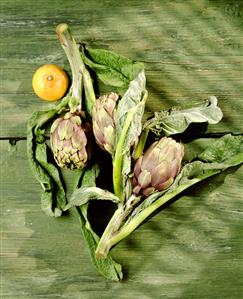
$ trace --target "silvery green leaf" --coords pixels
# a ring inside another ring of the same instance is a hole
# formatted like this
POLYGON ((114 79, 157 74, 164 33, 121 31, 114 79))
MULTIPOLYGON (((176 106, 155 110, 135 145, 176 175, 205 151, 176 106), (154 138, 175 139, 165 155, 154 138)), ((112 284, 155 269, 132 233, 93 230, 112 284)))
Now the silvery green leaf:
POLYGON ((119 199, 112 193, 106 190, 96 187, 81 187, 73 192, 69 202, 64 209, 65 210, 66 210, 74 206, 81 206, 85 204, 90 200, 95 200, 93 199, 100 200, 109 200, 115 202, 113 203, 118 203, 119 199))
POLYGON ((115 116, 115 126, 116 130, 113 163, 113 176, 114 190, 116 195, 123 201, 127 182, 129 173, 131 172, 131 147, 137 143, 139 135, 141 134, 142 126, 142 119, 144 111, 147 96, 147 92, 145 88, 145 83, 146 81, 144 71, 141 71, 138 75, 133 81, 131 81, 128 89, 118 104, 117 110, 115 116))
MULTIPOLYGON (((121 133, 124 128, 124 124, 126 120, 127 115, 129 111, 140 103, 144 95, 146 90, 145 88, 146 80, 144 71, 141 71, 138 75, 134 80, 130 82, 129 87, 121 99, 118 103, 117 110, 115 115, 116 135, 116 144, 118 143, 121 135, 121 133)), ((141 131, 141 124, 139 121, 140 117, 138 117, 134 122, 139 128, 141 131)), ((144 108, 145 103, 140 107, 144 108)))
POLYGON ((168 111, 155 112, 154 117, 146 122, 144 126, 145 128, 149 128, 152 132, 159 136, 163 134, 167 136, 174 134, 181 133, 185 131, 191 123, 201 123, 216 124, 222 119, 223 115, 221 109, 217 106, 218 102, 216 97, 212 96, 205 104, 198 107, 182 110, 173 109, 168 111))

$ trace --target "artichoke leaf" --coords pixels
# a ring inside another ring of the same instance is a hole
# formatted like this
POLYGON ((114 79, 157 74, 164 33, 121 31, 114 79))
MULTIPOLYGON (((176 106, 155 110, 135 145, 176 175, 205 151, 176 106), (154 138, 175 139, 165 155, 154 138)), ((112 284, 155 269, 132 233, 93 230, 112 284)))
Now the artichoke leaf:
MULTIPOLYGON (((129 182, 128 176, 131 172, 131 149, 137 142, 142 130, 142 119, 144 112, 145 105, 147 97, 147 93, 145 86, 146 81, 144 72, 142 70, 134 80, 130 82, 129 88, 120 101, 119 101, 115 119, 115 124, 116 130, 113 163, 113 182, 115 195, 119 197, 122 203, 125 199, 125 191, 129 182)), ((128 198, 131 194, 127 194, 128 198)))
POLYGON ((106 85, 116 87, 118 91, 122 94, 126 91, 129 85, 130 81, 134 80, 140 71, 141 72, 144 68, 143 63, 135 62, 130 59, 123 56, 115 53, 111 51, 102 49, 89 49, 83 47, 82 56, 84 61, 90 68, 94 70, 101 81, 106 85))
POLYGON ((66 108, 69 100, 68 96, 59 103, 55 106, 52 106, 51 109, 42 111, 35 111, 31 116, 28 121, 27 128, 27 155, 31 170, 33 174, 42 187, 41 204, 41 208, 47 215, 52 216, 60 216, 62 208, 65 206, 66 202, 64 189, 60 179, 58 171, 54 165, 48 161, 47 156, 47 152, 46 139, 45 134, 48 128, 48 123, 62 111, 66 108))
MULTIPOLYGON (((121 265, 115 262, 112 258, 110 254, 104 259, 100 259, 96 258, 95 251, 99 242, 99 238, 95 232, 94 232, 88 219, 88 202, 80 207, 76 207, 81 225, 82 229, 82 233, 85 239, 89 249, 91 259, 98 272, 106 278, 110 280, 117 281, 121 280, 123 276, 121 265)), ((95 164, 90 167, 77 172, 75 181, 74 192, 78 190, 92 188, 96 188, 96 179, 99 173, 99 165, 95 164)))
POLYGON ((112 193, 106 190, 96 187, 81 187, 73 192, 69 202, 64 209, 65 210, 66 210, 74 206, 81 206, 85 204, 90 200, 109 200, 115 203, 119 203, 119 198, 112 193))
POLYGON ((201 123, 216 124, 222 119, 223 115, 221 110, 218 106, 218 101, 215 96, 211 96, 207 102, 200 106, 182 110, 176 109, 172 109, 168 111, 163 110, 159 112, 155 112, 155 114, 153 118, 149 120, 144 124, 144 128, 148 128, 150 130, 158 136, 165 135, 167 136, 184 132, 190 124, 195 123, 201 123))

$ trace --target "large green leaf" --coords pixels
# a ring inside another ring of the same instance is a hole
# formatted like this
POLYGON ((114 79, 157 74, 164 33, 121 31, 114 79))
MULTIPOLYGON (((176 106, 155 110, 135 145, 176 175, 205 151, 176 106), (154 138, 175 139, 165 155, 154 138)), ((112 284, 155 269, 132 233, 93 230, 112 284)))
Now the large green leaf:
POLYGON ((36 159, 39 164, 42 168, 42 169, 46 171, 46 175, 49 175, 49 178, 51 186, 47 193, 47 190, 45 190, 46 195, 42 197, 41 203, 42 209, 42 210, 49 211, 50 214, 51 208, 54 210, 55 217, 56 216, 60 215, 66 204, 66 196, 65 192, 60 176, 58 169, 52 164, 48 162, 48 160, 47 145, 45 143, 41 143, 36 145, 36 159))
POLYGON ((41 209, 47 214, 51 216, 60 216, 63 209, 66 203, 65 193, 60 176, 59 172, 55 165, 48 161, 48 158, 45 133, 48 129, 49 122, 59 115, 67 106, 70 100, 68 94, 62 101, 52 107, 48 110, 40 111, 35 111, 28 120, 27 129, 27 155, 30 167, 35 177, 42 187, 41 202, 41 209))
MULTIPOLYGON (((111 280, 117 281, 121 280, 123 276, 122 271, 121 265, 115 262, 109 254, 105 259, 98 259, 95 254, 96 249, 99 241, 99 238, 93 230, 89 222, 88 217, 88 202, 79 207, 76 208, 78 212, 79 217, 82 228, 82 232, 88 246, 90 254, 92 261, 98 272, 108 279, 111 280)), ((85 170, 80 172, 80 177, 75 179, 77 183, 76 185, 76 189, 81 185, 81 189, 77 189, 78 190, 91 188, 95 188, 96 184, 96 179, 99 173, 99 169, 98 165, 94 165, 94 166, 85 170)), ((79 200, 83 201, 81 200, 83 199, 78 196, 79 200)))
POLYGON ((110 86, 117 87, 122 93, 128 88, 129 84, 138 74, 140 72, 144 69, 144 65, 141 63, 133 61, 125 57, 108 50, 100 49, 89 49, 83 48, 83 52, 82 54, 84 62, 91 68, 95 71, 98 76, 103 83, 110 86))
POLYGON ((233 136, 229 134, 228 134, 215 141, 204 151, 199 155, 199 159, 206 162, 215 162, 227 164, 234 165, 234 163, 238 164, 238 160, 239 161, 242 159, 243 155, 243 137, 241 136, 233 136))
POLYGON ((168 111, 164 111, 156 112, 153 118, 149 120, 145 123, 144 128, 148 128, 158 136, 165 135, 167 136, 170 135, 184 132, 191 123, 201 123, 216 124, 222 119, 223 115, 221 109, 217 105, 218 102, 216 97, 212 96, 205 104, 198 107, 183 110, 173 109, 168 111))
POLYGON ((119 199, 112 193, 106 190, 96 187, 81 187, 74 191, 71 197, 69 202, 66 206, 64 210, 66 210, 74 206, 81 206, 85 204, 91 200, 109 200, 115 203, 119 203, 119 199))
POLYGON ((143 71, 138 74, 138 76, 132 81, 131 81, 128 89, 120 101, 119 101, 115 117, 115 125, 116 129, 115 142, 114 156, 113 161, 113 179, 114 189, 115 195, 119 197, 122 202, 125 198, 125 191, 127 188, 128 176, 131 171, 131 147, 136 144, 141 133, 142 129, 142 119, 144 111, 145 104, 147 96, 147 92, 145 88, 145 75, 143 71))
POLYGON ((142 117, 141 113, 137 113, 136 110, 140 107, 144 109, 145 101, 142 105, 138 106, 140 104, 146 93, 146 80, 144 71, 141 71, 136 77, 135 79, 130 82, 129 87, 126 92, 118 103, 117 110, 115 116, 116 136, 115 140, 116 146, 119 141, 126 122, 127 117, 129 112, 133 113, 134 118, 130 124, 134 126, 130 131, 130 135, 126 139, 128 144, 133 142, 134 138, 136 139, 140 134, 142 128, 141 121, 141 117, 142 117))
POLYGON ((36 179, 38 180, 42 187, 41 203, 41 207, 43 211, 47 214, 51 216, 60 216, 62 208, 65 206, 65 192, 61 182, 57 168, 52 164, 48 162, 47 155, 47 148, 45 143, 45 139, 44 135, 46 130, 46 126, 49 121, 58 113, 60 106, 56 106, 58 107, 45 111, 37 111, 33 113, 28 122, 27 131, 27 155, 31 169, 36 179))

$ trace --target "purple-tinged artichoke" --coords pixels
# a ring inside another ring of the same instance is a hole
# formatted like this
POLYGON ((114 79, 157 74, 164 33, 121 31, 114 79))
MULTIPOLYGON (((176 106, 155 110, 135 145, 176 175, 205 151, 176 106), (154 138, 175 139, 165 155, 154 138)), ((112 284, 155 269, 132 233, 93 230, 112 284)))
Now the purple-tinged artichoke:
POLYGON ((114 120, 114 115, 117 102, 119 96, 115 93, 111 92, 98 98, 93 109, 93 130, 95 138, 97 143, 102 149, 108 151, 112 155, 114 145, 115 133, 114 129, 115 125, 114 120))
POLYGON ((180 170, 181 166, 181 162, 184 154, 184 147, 182 144, 178 143, 171 138, 164 137, 158 141, 153 143, 145 153, 136 161, 134 169, 133 184, 133 192, 135 195, 142 194, 145 196, 148 196, 154 192, 159 191, 165 190, 173 183, 174 179, 178 174, 180 170))
POLYGON ((62 168, 77 169, 81 169, 85 166, 90 155, 90 148, 88 145, 87 134, 89 134, 89 129, 87 124, 84 126, 79 115, 74 114, 68 111, 64 116, 56 119, 51 126, 51 130, 50 141, 55 160, 60 167, 62 168))

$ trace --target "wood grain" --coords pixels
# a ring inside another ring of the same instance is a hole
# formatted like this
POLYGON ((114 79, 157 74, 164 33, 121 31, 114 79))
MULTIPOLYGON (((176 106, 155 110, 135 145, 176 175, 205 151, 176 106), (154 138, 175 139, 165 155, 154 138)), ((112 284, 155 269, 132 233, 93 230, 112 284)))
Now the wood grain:
MULTIPOLYGON (((160 212, 112 250, 113 257, 124 266, 125 280, 121 283, 114 283, 104 280, 93 268, 81 234, 78 218, 74 211, 67 215, 57 219, 46 216, 40 210, 40 187, 31 175, 26 159, 25 141, 20 141, 14 146, 10 146, 7 141, 1 141, 1 168, 4 175, 1 179, 1 252, 2 260, 1 264, 2 278, 1 290, 2 298, 111 298, 184 298, 238 298, 242 295, 243 261, 242 251, 243 237, 242 196, 243 168, 235 168, 190 189, 173 204, 160 212)), ((191 158, 198 149, 199 141, 191 147, 191 158)), ((66 174, 66 181, 69 188, 72 182, 66 174)), ((99 206, 99 214, 103 208, 99 206)))
MULTIPOLYGON (((0 140, 1 176, 0 180, 1 228, 0 242, 1 269, 0 297, 9 299, 68 298, 94 299, 119 298, 164 299, 168 298, 223 299, 238 299, 243 297, 243 208, 243 167, 234 168, 188 190, 170 206, 162 210, 112 250, 113 257, 124 266, 125 280, 119 284, 104 280, 93 267, 81 233, 77 215, 72 211, 64 217, 55 219, 45 216, 40 209, 40 187, 31 174, 26 155, 26 142, 22 140, 12 147, 7 140, 0 140)), ((1 0, 0 9, 1 37, 0 52, 0 139, 26 138, 26 121, 34 110, 46 109, 50 105, 38 99, 32 91, 31 80, 36 67, 46 63, 55 63, 69 71, 68 63, 54 33, 55 26, 63 21, 69 23, 76 38, 89 46, 109 49, 145 63, 149 97, 146 109, 147 114, 174 105, 188 107, 198 103, 215 94, 224 113, 224 120, 216 126, 209 126, 205 133, 218 133, 233 132, 242 135, 243 87, 242 81, 243 75, 243 1, 175 0, 125 0, 121 1, 73 0, 34 1, 28 0, 1 0)), ((191 159, 213 139, 202 138, 186 145, 186 159, 191 159)), ((64 175, 69 189, 72 184, 72 177, 67 171, 64 175)), ((104 207, 100 206, 92 213, 105 212, 104 207)))
POLYGON ((77 39, 93 47, 101 47, 115 51, 131 58, 145 63, 149 96, 147 107, 147 111, 155 111, 175 105, 183 106, 200 102, 206 99, 211 95, 217 96, 225 115, 224 119, 220 124, 209 129, 209 131, 242 133, 242 120, 243 92, 242 78, 243 72, 242 49, 242 5, 233 3, 229 1, 148 1, 124 1, 120 3, 116 1, 99 2, 94 0, 90 2, 73 0, 68 2, 43 0, 31 6, 29 0, 11 2, 3 0, 1 6, 2 19, 1 70, 1 106, 5 111, 4 116, 1 120, 1 136, 16 137, 25 136, 27 119, 32 109, 42 108, 45 104, 34 95, 31 86, 31 81, 33 73, 38 66, 47 63, 55 63, 67 68, 67 61, 54 33, 55 27, 60 21, 69 23, 77 39), (18 129, 13 120, 13 114, 23 116, 16 119, 18 129), (31 107, 25 111, 25 107, 31 107))

